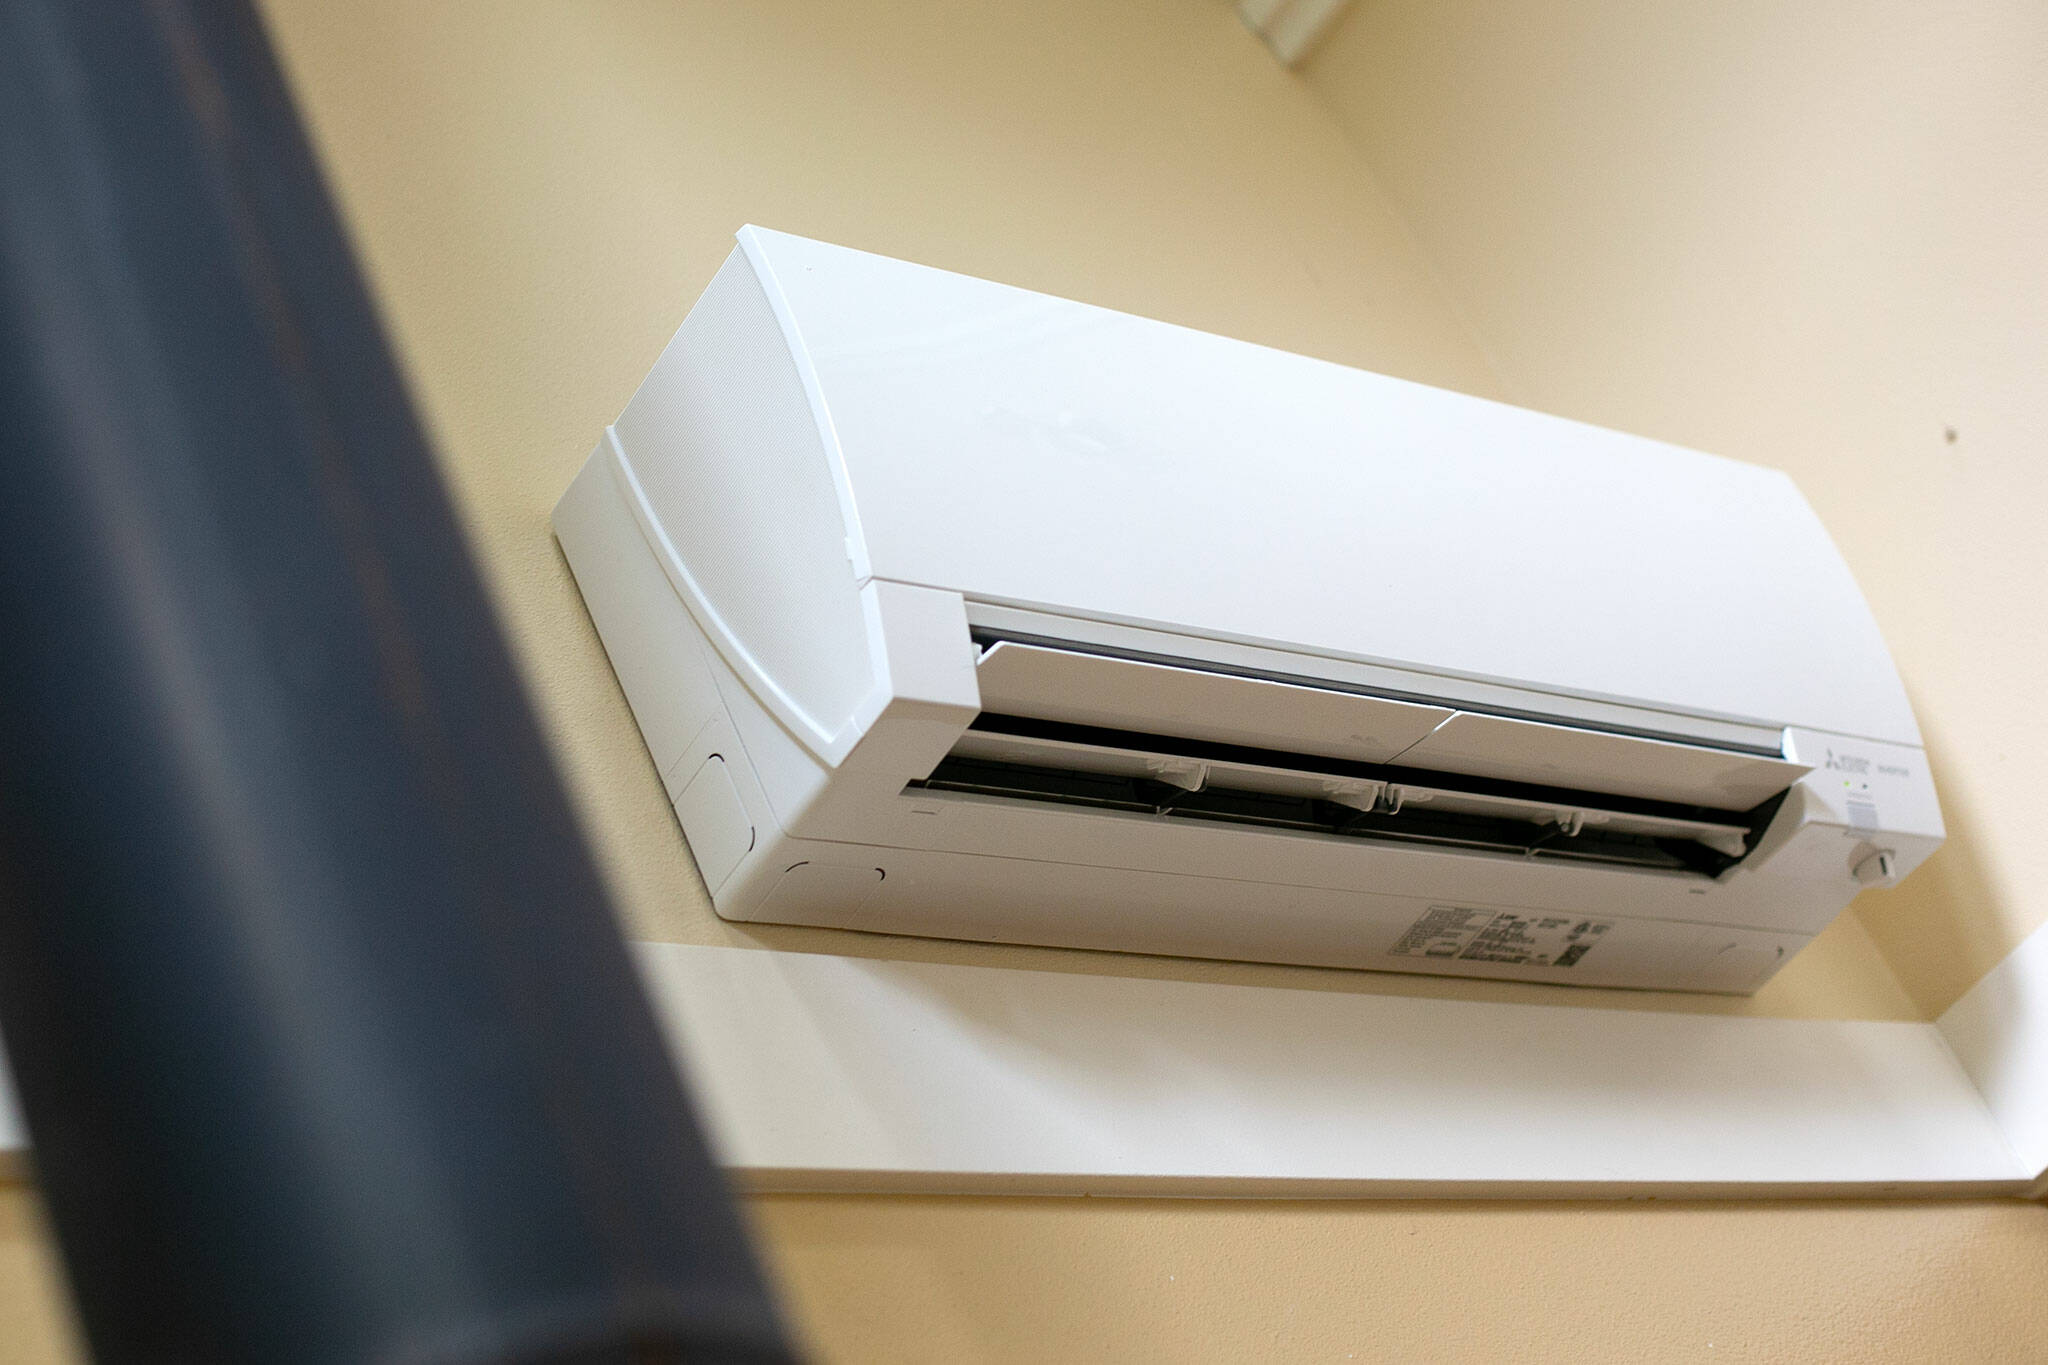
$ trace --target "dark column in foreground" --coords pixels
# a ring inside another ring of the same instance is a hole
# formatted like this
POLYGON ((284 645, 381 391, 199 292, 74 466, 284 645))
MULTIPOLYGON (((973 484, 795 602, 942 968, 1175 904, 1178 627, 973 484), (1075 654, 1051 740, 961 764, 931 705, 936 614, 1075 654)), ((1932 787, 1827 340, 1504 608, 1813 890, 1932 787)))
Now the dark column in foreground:
POLYGON ((0 0, 0 1019, 89 1343, 103 1360, 771 1360, 785 1357, 775 1313, 637 983, 263 34, 245 3, 0 0))

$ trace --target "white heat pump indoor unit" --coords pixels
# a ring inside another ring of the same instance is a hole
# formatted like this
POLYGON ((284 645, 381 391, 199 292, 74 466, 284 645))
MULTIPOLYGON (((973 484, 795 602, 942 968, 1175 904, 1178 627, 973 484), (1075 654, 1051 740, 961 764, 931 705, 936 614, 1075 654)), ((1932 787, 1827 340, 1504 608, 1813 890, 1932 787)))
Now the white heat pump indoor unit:
POLYGON ((1753 991, 1867 886, 1893 883, 1935 850, 1944 835, 1914 716, 1870 611, 1816 516, 1785 474, 1145 319, 750 227, 554 512, 554 527, 716 905, 724 917, 1009 942, 1573 983, 1732 992, 1753 991))

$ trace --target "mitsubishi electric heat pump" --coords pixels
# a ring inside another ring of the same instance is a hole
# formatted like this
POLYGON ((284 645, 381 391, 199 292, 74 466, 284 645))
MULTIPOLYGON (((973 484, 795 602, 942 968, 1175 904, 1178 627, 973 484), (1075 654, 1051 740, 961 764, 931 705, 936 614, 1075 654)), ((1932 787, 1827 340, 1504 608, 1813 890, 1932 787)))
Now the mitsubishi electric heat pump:
POLYGON ((1784 474, 1204 333, 750 227, 556 509, 553 524, 720 915, 733 918, 1010 942, 1599 985, 1748 993, 1866 888, 1906 876, 1941 843, 1943 828, 1914 717, 1871 613, 1816 516, 1784 474))

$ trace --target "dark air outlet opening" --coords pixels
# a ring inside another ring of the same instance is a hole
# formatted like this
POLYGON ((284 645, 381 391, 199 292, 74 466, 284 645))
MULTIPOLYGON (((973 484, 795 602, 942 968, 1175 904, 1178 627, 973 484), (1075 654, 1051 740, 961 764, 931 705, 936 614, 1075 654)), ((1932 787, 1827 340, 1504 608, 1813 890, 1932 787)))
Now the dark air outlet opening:
POLYGON ((1612 829, 1591 820, 1575 829, 1508 815, 1433 807, 1426 801, 1364 810, 1319 796, 1234 788, 1223 770, 1194 791, 1148 776, 1062 765, 1056 760, 1023 762, 955 752, 906 790, 930 790, 1343 837, 1715 877, 1748 856, 1784 798, 1782 793, 1746 812, 1721 811, 1660 801, 1372 764, 986 713, 972 727, 985 734, 1019 736, 1094 749, 1287 770, 1307 776, 1349 777, 1432 788, 1437 791, 1550 802, 1585 810, 1713 822, 1745 830, 1740 853, 1710 846, 1693 837, 1612 829))

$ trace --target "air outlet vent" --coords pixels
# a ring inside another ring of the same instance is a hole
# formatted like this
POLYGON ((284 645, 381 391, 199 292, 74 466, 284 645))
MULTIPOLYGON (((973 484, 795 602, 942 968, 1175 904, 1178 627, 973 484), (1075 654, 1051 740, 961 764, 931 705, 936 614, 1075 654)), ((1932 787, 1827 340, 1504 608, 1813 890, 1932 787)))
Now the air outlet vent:
POLYGON ((983 716, 930 775, 909 788, 1292 831, 1335 838, 1376 840, 1715 877, 1747 855, 1781 799, 1777 796, 1747 811, 1724 811, 1530 784, 1004 716, 983 716))

